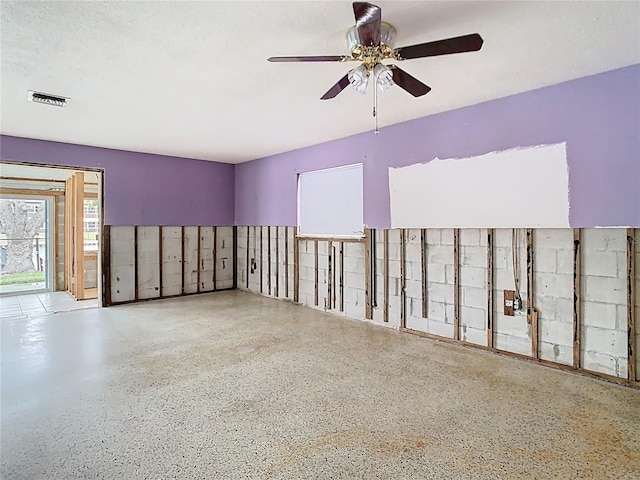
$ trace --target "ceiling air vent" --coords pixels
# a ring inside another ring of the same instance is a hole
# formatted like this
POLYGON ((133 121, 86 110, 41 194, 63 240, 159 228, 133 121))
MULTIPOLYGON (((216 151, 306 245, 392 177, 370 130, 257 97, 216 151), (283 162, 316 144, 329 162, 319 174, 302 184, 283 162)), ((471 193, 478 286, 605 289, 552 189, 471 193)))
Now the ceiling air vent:
POLYGON ((61 107, 65 107, 69 100, 68 98, 28 90, 28 101, 61 107))

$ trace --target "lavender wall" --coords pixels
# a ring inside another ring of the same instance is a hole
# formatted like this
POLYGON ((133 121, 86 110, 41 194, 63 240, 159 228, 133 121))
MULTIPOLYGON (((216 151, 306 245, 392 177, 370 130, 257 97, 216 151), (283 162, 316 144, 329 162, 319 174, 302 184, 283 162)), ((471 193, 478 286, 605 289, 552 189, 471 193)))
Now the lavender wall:
POLYGON ((511 148, 566 142, 570 190, 570 222, 573 227, 614 226, 640 226, 640 64, 456 110, 402 123, 385 128, 376 137, 370 132, 238 165, 235 172, 235 220, 237 225, 295 225, 297 173, 364 161, 364 223, 375 228, 390 228, 390 214, 388 168, 429 161, 435 158, 463 158, 511 148))
POLYGON ((104 182, 105 202, 105 225, 232 225, 234 213, 234 165, 164 156, 107 149, 14 137, 2 135, 0 139, 0 159, 52 165, 101 168, 105 170, 104 182))

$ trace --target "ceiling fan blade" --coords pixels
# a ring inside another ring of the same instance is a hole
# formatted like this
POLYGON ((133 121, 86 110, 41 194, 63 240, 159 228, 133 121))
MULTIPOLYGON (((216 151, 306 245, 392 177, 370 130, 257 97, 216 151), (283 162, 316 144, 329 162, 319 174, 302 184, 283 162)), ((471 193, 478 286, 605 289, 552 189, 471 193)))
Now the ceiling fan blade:
POLYGON ((402 59, 410 59, 427 57, 451 54, 467 52, 480 50, 483 44, 483 39, 478 33, 457 37, 431 42, 403 47, 396 50, 397 55, 402 59))
POLYGON ((396 66, 397 65, 387 65, 392 70, 394 83, 415 97, 418 97, 424 95, 429 92, 431 88, 396 66))
POLYGON ((324 94, 321 98, 323 100, 331 99, 335 97, 350 84, 348 77, 348 73, 344 76, 324 94))
POLYGON ((270 62, 330 62, 334 61, 338 62, 343 61, 349 59, 349 57, 341 56, 288 56, 286 57, 271 57, 267 59, 270 62))
POLYGON ((381 9, 378 7, 369 3, 363 2, 354 2, 353 7, 356 23, 356 27, 360 41, 365 46, 379 46, 381 38, 381 9))

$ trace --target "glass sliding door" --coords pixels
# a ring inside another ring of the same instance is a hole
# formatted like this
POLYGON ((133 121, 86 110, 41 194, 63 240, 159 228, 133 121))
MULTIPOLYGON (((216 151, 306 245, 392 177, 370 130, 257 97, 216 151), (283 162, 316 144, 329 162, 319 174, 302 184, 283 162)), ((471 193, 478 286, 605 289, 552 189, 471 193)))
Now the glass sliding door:
POLYGON ((12 294, 51 290, 53 285, 53 274, 52 270, 53 260, 51 214, 52 210, 52 199, 48 197, 2 196, 0 200, 0 294, 12 294))

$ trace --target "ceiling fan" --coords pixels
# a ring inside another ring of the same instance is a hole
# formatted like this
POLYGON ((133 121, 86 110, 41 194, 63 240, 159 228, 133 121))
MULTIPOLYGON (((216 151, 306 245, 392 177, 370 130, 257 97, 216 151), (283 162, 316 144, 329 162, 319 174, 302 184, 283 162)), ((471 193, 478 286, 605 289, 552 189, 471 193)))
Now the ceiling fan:
MULTIPOLYGON (((394 64, 384 65, 383 60, 393 60, 398 61, 481 50, 483 38, 477 33, 414 45, 394 49, 396 30, 392 25, 381 20, 381 7, 365 2, 352 2, 356 24, 347 31, 347 39, 350 55, 336 56, 304 56, 270 57, 268 62, 340 62, 355 61, 362 62, 359 66, 351 70, 326 92, 320 99, 325 100, 334 98, 350 84, 360 93, 366 93, 370 78, 383 91, 395 84, 415 97, 421 97, 432 89, 394 64)), ((376 90, 374 86, 374 106, 373 115, 376 116, 376 90)))

